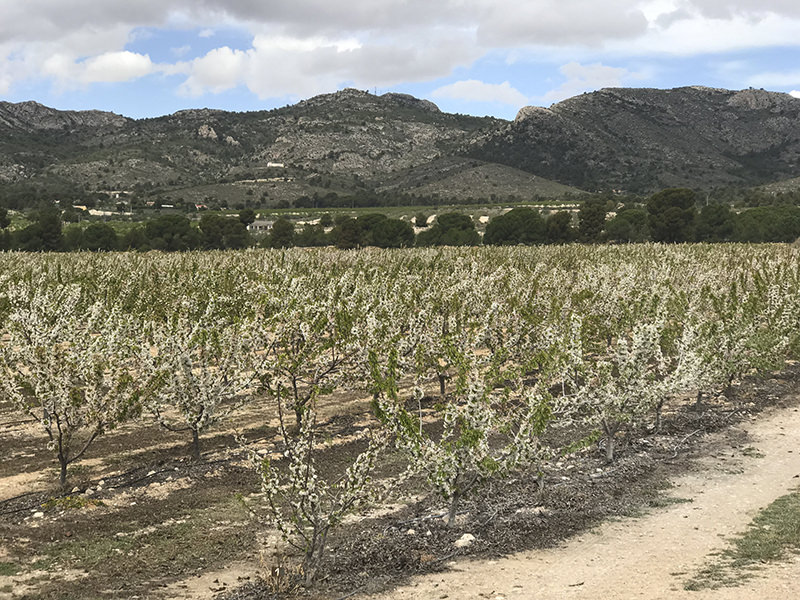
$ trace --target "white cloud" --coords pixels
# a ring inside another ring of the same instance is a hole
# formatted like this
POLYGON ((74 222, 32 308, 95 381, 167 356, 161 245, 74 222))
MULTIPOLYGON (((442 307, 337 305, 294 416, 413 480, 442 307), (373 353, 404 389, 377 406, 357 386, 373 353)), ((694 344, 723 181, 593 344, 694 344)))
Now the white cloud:
POLYGON ((105 82, 122 82, 140 78, 152 72, 154 68, 149 56, 126 51, 105 53, 87 60, 82 64, 83 69, 80 78, 84 83, 105 82))
POLYGON ((240 83, 245 73, 249 59, 249 53, 238 50, 234 50, 226 46, 210 51, 206 55, 191 62, 188 66, 189 76, 180 88, 182 93, 192 96, 198 96, 207 91, 218 93, 234 87, 240 83))
POLYGON ((431 94, 435 97, 478 102, 500 103, 520 107, 528 103, 528 99, 523 93, 516 89, 507 81, 500 84, 491 84, 476 80, 463 80, 438 88, 431 94))
POLYGON ((561 86, 546 93, 543 99, 545 103, 553 103, 583 93, 607 87, 621 87, 625 79, 637 76, 626 69, 607 66, 600 63, 585 65, 576 62, 572 62, 561 66, 560 71, 566 80, 561 86))
MULTIPOLYGON (((245 85, 263 98, 328 91, 345 83, 363 87, 388 86, 443 77, 493 51, 501 55, 534 57, 552 63, 575 61, 583 63, 654 55, 682 56, 781 46, 800 48, 800 2, 793 0, 485 0, 350 0, 345 7, 329 0, 297 0, 278 2, 251 0, 140 0, 122 3, 87 0, 0 0, 0 90, 7 91, 24 79, 46 78, 68 86, 70 82, 127 81, 151 72, 186 73, 181 91, 193 95, 245 85), (129 44, 142 30, 168 27, 196 30, 201 38, 213 38, 220 28, 233 28, 252 37, 252 47, 237 49, 221 47, 194 61, 182 62, 179 48, 170 64, 154 65, 146 54, 130 52, 129 44)), ((552 99, 604 85, 615 85, 633 76, 625 71, 591 64, 591 71, 569 68, 564 85, 546 95, 552 99)), ((472 83, 458 93, 490 94, 510 104, 516 90, 479 87, 472 83)))
POLYGON ((478 21, 478 38, 484 45, 503 47, 522 45, 584 45, 595 46, 614 39, 629 40, 646 33, 648 22, 637 2, 629 0, 572 0, 568 2, 557 0, 541 0, 534 2, 519 2, 513 3, 502 1, 492 3, 485 18, 478 21))
POLYGON ((648 28, 647 32, 630 45, 620 40, 609 40, 605 48, 622 55, 657 53, 678 56, 691 56, 708 53, 718 53, 741 50, 782 46, 797 47, 800 41, 797 34, 800 29, 800 19, 772 13, 760 15, 737 13, 725 18, 708 16, 699 11, 692 11, 689 18, 679 18, 663 26, 655 24, 648 28))
POLYGON ((408 80, 423 80, 446 76, 455 64, 466 64, 479 57, 474 48, 457 40, 439 39, 431 46, 422 41, 397 40, 397 45, 385 44, 371 40, 364 43, 354 37, 330 38, 322 36, 299 38, 278 33, 272 34, 264 32, 255 36, 251 48, 243 51, 225 47, 213 50, 205 56, 172 68, 161 66, 165 73, 183 72, 188 76, 181 88, 183 94, 197 96, 207 92, 218 93, 242 84, 262 99, 289 96, 303 97, 333 90, 345 84, 362 88, 389 87, 408 80))
POLYGON ((156 69, 148 55, 142 55, 127 51, 106 53, 90 58, 85 61, 75 61, 73 57, 63 54, 54 54, 46 59, 42 66, 42 72, 53 76, 62 87, 73 87, 77 84, 86 84, 130 81, 152 73, 156 69))

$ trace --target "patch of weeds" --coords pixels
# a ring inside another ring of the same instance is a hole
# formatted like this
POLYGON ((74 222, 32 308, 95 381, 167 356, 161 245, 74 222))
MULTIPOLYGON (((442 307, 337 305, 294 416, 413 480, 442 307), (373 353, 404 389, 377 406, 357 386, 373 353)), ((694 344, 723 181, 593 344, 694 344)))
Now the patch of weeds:
POLYGON ((135 540, 131 537, 99 537, 79 538, 53 543, 44 549, 45 556, 35 562, 33 568, 37 570, 49 570, 56 566, 87 569, 91 569, 105 565, 113 557, 130 550, 134 545, 135 540))
POLYGON ((750 578, 754 577, 763 565, 785 559, 789 553, 800 551, 800 491, 795 491, 787 495, 780 497, 758 514, 749 525, 745 532, 732 539, 728 548, 717 554, 711 562, 699 570, 697 574, 686 582, 684 587, 688 590, 713 589, 725 586, 735 586, 750 578))
POLYGON ((19 566, 14 563, 8 562, 0 562, 0 576, 11 576, 15 575, 20 571, 19 566))
POLYGON ((43 556, 33 564, 33 568, 51 572, 63 568, 82 570, 89 574, 78 582, 52 580, 46 583, 38 592, 44 597, 92 597, 89 592, 106 589, 109 581, 124 582, 125 593, 135 594, 148 589, 164 577, 179 577, 198 572, 218 563, 238 557, 256 546, 255 529, 248 525, 249 515, 233 497, 226 501, 209 508, 189 512, 181 520, 170 519, 159 525, 142 530, 128 530, 117 534, 87 535, 53 543, 42 549, 43 556))
POLYGON ((755 447, 747 447, 742 450, 742 454, 749 457, 756 458, 763 458, 766 456, 755 447))
POLYGON ((98 499, 87 498, 84 496, 76 495, 74 496, 68 496, 51 498, 42 504, 42 508, 49 511, 57 509, 66 510, 73 509, 92 508, 105 505, 102 501, 98 499))
POLYGON ((687 503, 691 503, 694 501, 690 498, 672 497, 666 496, 662 496, 649 500, 647 505, 652 508, 664 508, 675 505, 687 503))
MULTIPOLYGON (((92 469, 89 465, 73 463, 68 466, 67 475, 67 483, 71 486, 73 481, 76 479, 80 480, 90 474, 92 469)), ((58 482, 60 471, 58 467, 48 469, 49 476, 48 481, 58 482)))
POLYGON ((68 477, 74 477, 87 474, 91 472, 91 468, 87 465, 81 464, 71 464, 68 468, 68 477))

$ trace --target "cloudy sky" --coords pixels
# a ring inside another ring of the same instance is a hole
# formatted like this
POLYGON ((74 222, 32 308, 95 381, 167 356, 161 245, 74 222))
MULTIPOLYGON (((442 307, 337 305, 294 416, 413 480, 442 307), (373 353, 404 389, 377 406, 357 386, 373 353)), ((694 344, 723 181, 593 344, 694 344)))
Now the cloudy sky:
POLYGON ((276 107, 349 86, 381 93, 395 91, 430 99, 447 111, 512 118, 524 104, 547 106, 572 95, 609 86, 666 88, 691 84, 738 89, 750 86, 789 92, 800 90, 800 0, 347 0, 0 0, 0 99, 11 101, 33 100, 61 109, 105 109, 133 117, 157 116, 196 106, 242 111, 276 107))

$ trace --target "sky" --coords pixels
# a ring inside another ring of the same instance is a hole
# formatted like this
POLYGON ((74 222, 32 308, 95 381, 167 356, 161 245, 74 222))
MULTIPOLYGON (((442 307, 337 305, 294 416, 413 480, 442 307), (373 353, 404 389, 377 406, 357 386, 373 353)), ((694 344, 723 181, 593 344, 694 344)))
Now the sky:
POLYGON ((187 108, 216 108, 234 111, 271 109, 350 86, 375 93, 400 92, 431 100, 444 111, 512 119, 524 105, 548 106, 565 98, 606 87, 644 87, 665 88, 694 85, 732 89, 761 88, 800 95, 800 0, 350 0, 343 3, 327 0, 0 0, 0 100, 15 102, 31 100, 62 110, 100 109, 136 118, 160 116, 187 108))

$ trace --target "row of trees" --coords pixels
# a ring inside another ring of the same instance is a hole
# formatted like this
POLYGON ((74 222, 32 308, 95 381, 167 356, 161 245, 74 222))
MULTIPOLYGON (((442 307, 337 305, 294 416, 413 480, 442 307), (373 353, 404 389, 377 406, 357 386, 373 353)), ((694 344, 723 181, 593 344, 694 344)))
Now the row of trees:
POLYGON ((651 196, 643 206, 637 203, 618 206, 612 198, 597 198, 584 200, 577 215, 577 226, 573 225, 571 214, 563 212, 556 212, 543 219, 537 211, 525 208, 517 208, 489 222, 482 243, 494 245, 563 243, 574 241, 589 243, 615 242, 634 243, 653 241, 664 243, 699 242, 790 242, 800 238, 800 207, 789 205, 762 206, 735 213, 728 204, 710 204, 697 210, 698 197, 694 191, 687 189, 668 189, 651 196), (613 211, 612 219, 607 217, 613 211))
MULTIPOLYGON (((257 244, 272 248, 334 246, 343 250, 370 246, 383 248, 446 246, 564 244, 577 241, 585 243, 694 242, 789 242, 800 238, 800 207, 790 205, 762 206, 735 213, 728 205, 712 204, 696 210, 697 195, 689 189, 670 189, 652 195, 644 207, 637 204, 617 206, 612 198, 591 198, 583 202, 575 217, 569 211, 556 211, 544 217, 534 208, 515 208, 490 220, 482 237, 470 216, 453 212, 438 214, 431 226, 416 235, 410 221, 390 218, 380 213, 370 213, 354 218, 343 216, 334 220, 328 213, 316 224, 307 224, 299 231, 292 221, 282 218, 275 220, 271 233, 259 240, 252 238, 246 227, 256 219, 253 209, 241 210, 238 218, 209 213, 202 215, 197 227, 181 214, 163 215, 131 228, 121 235, 107 223, 95 222, 85 226, 75 225, 63 228, 58 208, 50 207, 34 212, 32 225, 12 233, 6 231, 9 221, 7 211, 0 212, 0 248, 33 251, 76 250, 150 250, 181 251, 199 249, 241 249, 257 244)), ((426 215, 415 215, 415 224, 427 227, 426 215)))
POLYGON ((665 407, 683 396, 723 393, 744 374, 777 369, 800 349, 800 264, 797 250, 786 246, 569 246, 560 247, 435 249, 394 252, 337 253, 330 250, 224 253, 2 256, 0 391, 20 409, 36 418, 60 464, 62 484, 66 483, 69 465, 89 452, 96 438, 126 419, 151 417, 170 430, 187 431, 195 457, 201 456, 203 433, 246 402, 268 407, 264 420, 279 416, 281 442, 259 441, 276 462, 251 453, 264 492, 262 508, 269 522, 302 552, 309 578, 322 558, 328 534, 345 513, 382 496, 397 480, 372 478, 374 469, 390 450, 406 461, 402 477, 417 477, 446 502, 451 524, 462 499, 493 478, 542 474, 553 454, 596 443, 609 461, 615 459, 621 438, 659 428, 665 407), (334 402, 344 390, 370 394, 375 420, 364 432, 364 450, 339 474, 323 478, 317 466, 327 443, 316 420, 319 402, 334 402), (564 448, 545 444, 542 435, 553 428, 563 429, 564 448))
POLYGON ((86 226, 76 225, 64 226, 60 209, 51 205, 29 214, 32 223, 24 228, 11 232, 7 230, 10 220, 6 211, 0 209, 0 249, 31 251, 79 251, 151 250, 180 251, 203 249, 240 249, 252 246, 254 242, 246 226, 254 221, 255 215, 252 210, 242 210, 238 218, 229 218, 213 213, 203 214, 196 228, 185 216, 177 214, 164 215, 133 226, 124 233, 118 233, 114 227, 105 222, 92 222, 86 226))

